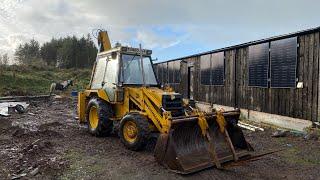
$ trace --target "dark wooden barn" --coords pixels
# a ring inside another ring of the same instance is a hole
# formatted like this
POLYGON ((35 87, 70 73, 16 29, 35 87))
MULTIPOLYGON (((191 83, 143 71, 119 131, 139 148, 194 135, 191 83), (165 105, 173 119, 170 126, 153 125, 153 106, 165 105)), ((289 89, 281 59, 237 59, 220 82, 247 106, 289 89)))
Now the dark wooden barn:
POLYGON ((320 27, 294 33, 246 43, 180 58, 155 64, 155 68, 158 79, 163 84, 168 84, 185 97, 204 102, 221 105, 262 112, 313 121, 319 121, 320 112, 319 105, 320 101, 319 94, 320 83, 319 82, 319 37, 320 27))

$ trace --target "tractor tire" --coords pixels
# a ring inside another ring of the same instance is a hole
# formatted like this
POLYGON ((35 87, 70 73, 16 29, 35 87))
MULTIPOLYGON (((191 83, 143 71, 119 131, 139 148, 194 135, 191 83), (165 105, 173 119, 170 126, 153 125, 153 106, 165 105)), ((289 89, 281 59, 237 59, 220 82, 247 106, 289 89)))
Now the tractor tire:
POLYGON ((110 135, 113 129, 113 121, 109 119, 113 116, 113 114, 112 107, 107 103, 97 98, 91 98, 87 106, 86 113, 86 117, 88 125, 88 130, 91 134, 99 137, 106 136, 110 135))
POLYGON ((123 118, 120 123, 119 134, 121 142, 125 145, 125 147, 131 150, 136 151, 143 150, 147 144, 150 138, 151 131, 149 127, 149 123, 147 118, 144 116, 138 113, 131 113, 123 117, 123 118))

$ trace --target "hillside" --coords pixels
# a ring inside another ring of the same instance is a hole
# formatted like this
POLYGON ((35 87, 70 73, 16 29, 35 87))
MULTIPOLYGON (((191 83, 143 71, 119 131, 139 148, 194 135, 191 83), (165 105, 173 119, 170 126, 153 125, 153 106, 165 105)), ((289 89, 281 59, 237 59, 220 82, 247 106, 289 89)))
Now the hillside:
POLYGON ((21 66, 11 66, 13 67, 1 68, 0 71, 0 96, 19 95, 33 95, 48 94, 50 87, 51 83, 64 81, 70 79, 74 79, 74 86, 72 86, 68 89, 79 90, 84 89, 89 82, 91 73, 91 69, 55 69, 57 68, 39 69, 21 66))

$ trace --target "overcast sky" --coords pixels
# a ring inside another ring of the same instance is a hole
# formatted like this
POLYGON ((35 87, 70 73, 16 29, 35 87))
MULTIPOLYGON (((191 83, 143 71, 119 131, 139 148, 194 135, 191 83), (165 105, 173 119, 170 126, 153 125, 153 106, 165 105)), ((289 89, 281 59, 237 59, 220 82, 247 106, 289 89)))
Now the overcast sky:
POLYGON ((51 39, 74 34, 80 36, 91 33, 93 29, 102 28, 109 31, 109 35, 113 43, 118 42, 127 45, 136 46, 140 43, 146 48, 153 49, 154 57, 160 60, 165 60, 246 42, 314 27, 320 26, 320 0, 314 0, 227 0, 129 0, 125 1, 119 0, 0 0, 0 54, 7 52, 12 55, 18 45, 33 38, 42 43, 51 39))

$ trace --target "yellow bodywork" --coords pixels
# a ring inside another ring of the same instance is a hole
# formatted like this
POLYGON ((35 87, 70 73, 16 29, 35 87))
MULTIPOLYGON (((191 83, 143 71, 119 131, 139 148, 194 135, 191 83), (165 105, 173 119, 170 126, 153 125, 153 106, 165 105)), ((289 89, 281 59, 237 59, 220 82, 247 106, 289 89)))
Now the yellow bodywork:
POLYGON ((86 90, 78 94, 78 110, 80 122, 85 122, 86 112, 86 107, 88 102, 91 97, 96 96, 105 101, 110 103, 114 112, 113 120, 121 120, 124 116, 130 112, 138 112, 142 114, 152 121, 157 130, 162 133, 167 133, 170 127, 170 123, 171 113, 167 111, 163 113, 160 113, 159 110, 162 106, 162 94, 168 94, 174 96, 176 93, 165 91, 156 87, 125 87, 123 92, 124 94, 124 100, 121 102, 110 102, 107 94, 104 89, 94 90, 86 90), (135 104, 135 108, 130 107, 130 103, 135 104))

